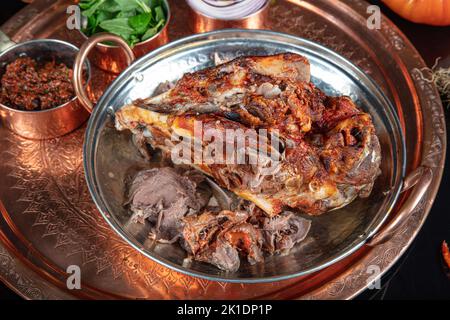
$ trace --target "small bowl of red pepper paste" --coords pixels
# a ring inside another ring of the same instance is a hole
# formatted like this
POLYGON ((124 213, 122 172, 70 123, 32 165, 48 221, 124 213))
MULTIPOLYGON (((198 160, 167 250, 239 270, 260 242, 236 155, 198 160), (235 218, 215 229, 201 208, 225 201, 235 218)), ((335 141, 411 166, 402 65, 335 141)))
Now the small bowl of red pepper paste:
MULTIPOLYGON (((64 41, 49 39, 39 39, 13 45, 0 54, 0 114, 6 127, 24 137, 34 139, 46 139, 64 135, 74 130, 83 124, 89 116, 88 112, 82 107, 77 98, 72 83, 73 63, 79 50, 73 45, 64 41)), ((88 62, 84 65, 86 86, 89 81, 90 73, 90 67, 88 62)))
POLYGON ((1 87, 0 96, 0 103, 17 110, 34 111, 50 109, 63 104, 71 100, 75 95, 71 80, 72 74, 72 69, 68 67, 63 63, 58 63, 53 60, 42 64, 30 57, 20 57, 15 60, 6 66, 6 71, 2 76, 0 80, 1 87))

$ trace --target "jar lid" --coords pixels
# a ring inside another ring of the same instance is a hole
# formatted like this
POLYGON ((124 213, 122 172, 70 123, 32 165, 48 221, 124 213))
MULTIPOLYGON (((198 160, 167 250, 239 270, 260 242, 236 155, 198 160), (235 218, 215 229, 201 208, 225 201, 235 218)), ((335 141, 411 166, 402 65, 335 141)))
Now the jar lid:
POLYGON ((235 20, 244 18, 258 11, 265 5, 268 0, 187 0, 187 3, 196 11, 207 16, 217 19, 230 20, 235 20))

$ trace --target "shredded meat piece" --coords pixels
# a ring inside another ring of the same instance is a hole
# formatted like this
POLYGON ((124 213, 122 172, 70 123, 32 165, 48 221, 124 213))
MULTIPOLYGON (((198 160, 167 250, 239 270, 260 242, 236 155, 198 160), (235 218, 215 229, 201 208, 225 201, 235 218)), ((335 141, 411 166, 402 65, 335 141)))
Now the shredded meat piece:
POLYGON ((65 64, 52 61, 41 65, 33 59, 28 57, 20 57, 6 66, 6 70, 1 79, 1 89, 0 102, 5 105, 16 109, 29 111, 50 109, 70 101, 74 96, 74 92, 71 80, 72 76, 72 69, 68 68, 65 64))
POLYGON ((278 216, 269 218, 258 208, 248 201, 240 201, 235 211, 221 210, 216 207, 205 207, 211 194, 199 186, 205 178, 200 172, 180 168, 162 167, 143 170, 136 174, 130 184, 128 193, 130 210, 133 212, 132 221, 143 223, 149 223, 154 227, 149 236, 159 242, 172 244, 178 242, 196 260, 212 264, 223 270, 232 272, 237 271, 241 263, 240 259, 245 258, 251 265, 264 261, 264 253, 271 255, 288 251, 297 243, 305 238, 309 230, 310 222, 290 212, 285 212, 278 216))
POLYGON ((211 211, 207 211, 197 216, 195 215, 189 216, 184 218, 183 237, 185 241, 185 248, 191 253, 195 254, 203 249, 213 241, 219 231, 228 229, 234 225, 242 223, 246 221, 248 217, 248 213, 241 211, 234 212, 225 210, 217 214, 211 211))
POLYGON ((215 265, 221 269, 232 272, 237 271, 240 265, 239 255, 245 256, 250 264, 254 264, 263 261, 263 255, 261 250, 262 244, 262 238, 261 231, 253 225, 243 221, 248 218, 248 213, 244 212, 239 212, 223 211, 217 214, 212 212, 204 212, 198 216, 192 216, 184 218, 184 223, 183 236, 186 242, 185 246, 193 255, 196 260, 207 262, 215 265))
POLYGON ((183 236, 186 250, 191 253, 196 260, 207 262, 215 265, 221 269, 229 271, 236 271, 240 266, 239 256, 244 256, 251 265, 263 261, 263 251, 271 255, 289 251, 296 244, 305 239, 311 226, 311 222, 291 212, 285 212, 278 216, 270 218, 264 215, 261 210, 248 207, 246 211, 223 211, 219 213, 205 212, 185 218, 184 223, 183 236))

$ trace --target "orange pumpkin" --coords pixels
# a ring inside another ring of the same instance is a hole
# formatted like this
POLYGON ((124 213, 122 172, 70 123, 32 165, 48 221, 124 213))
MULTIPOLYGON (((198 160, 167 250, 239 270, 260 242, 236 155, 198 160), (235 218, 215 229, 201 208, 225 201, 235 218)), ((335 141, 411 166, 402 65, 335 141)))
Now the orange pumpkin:
POLYGON ((450 0, 383 0, 383 2, 395 12, 404 18, 413 22, 439 26, 443 26, 450 25, 450 0))

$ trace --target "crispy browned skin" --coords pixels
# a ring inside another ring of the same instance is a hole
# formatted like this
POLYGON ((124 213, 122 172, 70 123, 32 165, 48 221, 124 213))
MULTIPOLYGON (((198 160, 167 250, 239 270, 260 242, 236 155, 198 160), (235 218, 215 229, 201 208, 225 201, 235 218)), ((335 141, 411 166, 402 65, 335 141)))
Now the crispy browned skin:
MULTIPOLYGON (((139 136, 145 127, 152 135, 147 141, 155 147, 170 151, 174 148, 167 140, 174 133, 180 136, 192 138, 194 134, 194 120, 202 121, 204 134, 215 129, 222 133, 227 129, 266 129, 270 132, 276 132, 283 143, 281 160, 267 172, 262 165, 241 164, 201 163, 192 165, 212 177, 220 184, 245 199, 252 201, 270 216, 276 215, 285 207, 297 208, 306 213, 313 215, 344 206, 358 196, 365 197, 370 193, 380 165, 380 147, 370 115, 361 111, 349 97, 328 97, 309 82, 309 64, 303 57, 292 54, 282 54, 269 57, 251 57, 239 58, 223 65, 186 75, 176 84, 175 88, 157 97, 137 101, 120 109, 116 114, 116 127, 120 130, 129 129, 139 136)), ((224 144, 235 143, 224 140, 224 144)), ((204 147, 209 144, 203 140, 204 147)))
MULTIPOLYGON (((260 98, 262 94, 253 92, 262 84, 269 85, 271 81, 274 85, 287 86, 288 82, 303 83, 308 84, 310 79, 309 63, 304 57, 289 53, 272 56, 260 57, 242 57, 216 67, 204 69, 194 73, 187 73, 179 80, 174 88, 156 97, 136 100, 133 104, 137 106, 157 112, 178 115, 209 113, 219 114, 225 117, 235 119, 240 116, 240 120, 253 127, 262 123, 258 116, 263 114, 266 121, 284 113, 289 109, 288 105, 278 106, 268 104, 263 110, 260 104, 268 103, 260 98), (237 108, 238 104, 246 104, 249 108, 248 112, 237 108)), ((265 92, 270 94, 270 88, 266 87, 265 92)), ((291 101, 298 106, 297 101, 291 101)))

